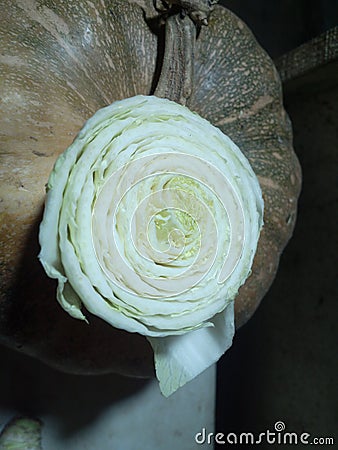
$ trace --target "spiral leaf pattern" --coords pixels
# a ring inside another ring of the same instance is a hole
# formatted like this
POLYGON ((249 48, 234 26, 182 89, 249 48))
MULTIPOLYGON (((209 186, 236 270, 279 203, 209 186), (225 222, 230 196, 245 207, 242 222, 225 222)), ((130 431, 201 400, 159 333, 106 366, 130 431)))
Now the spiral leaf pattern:
POLYGON ((40 258, 49 274, 59 279, 58 298, 63 307, 75 317, 85 318, 80 310, 81 302, 90 311, 117 327, 149 336, 162 336, 182 333, 210 325, 209 319, 225 309, 249 274, 262 222, 263 206, 258 182, 248 162, 231 140, 205 120, 176 103, 155 97, 136 96, 113 104, 98 111, 86 124, 70 147, 57 161, 49 182, 45 213, 40 232, 41 251, 40 258))

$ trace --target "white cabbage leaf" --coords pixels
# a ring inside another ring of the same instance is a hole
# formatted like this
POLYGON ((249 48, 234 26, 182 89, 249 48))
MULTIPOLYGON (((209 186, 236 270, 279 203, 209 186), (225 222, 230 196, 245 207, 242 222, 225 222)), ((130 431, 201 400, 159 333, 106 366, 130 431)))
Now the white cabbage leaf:
POLYGON ((156 372, 162 393, 167 396, 218 360, 231 345, 234 333, 234 300, 240 287, 249 276, 263 221, 263 201, 258 181, 248 161, 234 143, 218 129, 189 109, 171 101, 153 96, 136 96, 112 104, 100 110, 87 121, 72 144, 57 160, 48 182, 45 209, 39 236, 41 249, 39 257, 47 275, 58 280, 57 299, 63 308, 74 318, 86 320, 84 308, 116 327, 146 336, 153 347, 156 372))

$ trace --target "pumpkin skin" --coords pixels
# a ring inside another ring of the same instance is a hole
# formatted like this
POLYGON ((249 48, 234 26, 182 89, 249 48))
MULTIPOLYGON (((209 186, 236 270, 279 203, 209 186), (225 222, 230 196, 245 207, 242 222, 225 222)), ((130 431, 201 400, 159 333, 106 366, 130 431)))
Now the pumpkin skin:
MULTIPOLYGON (((1 253, 0 342, 33 356, 62 370, 74 373, 99 373, 114 372, 136 376, 147 376, 153 373, 152 352, 146 338, 114 329, 101 320, 89 315, 90 326, 68 317, 55 301, 55 283, 46 276, 37 259, 38 251, 37 234, 43 208, 46 182, 58 155, 66 149, 86 120, 98 109, 117 100, 140 94, 149 94, 152 90, 158 50, 158 38, 150 29, 145 19, 155 14, 151 1, 93 0, 89 1, 3 0, 0 35, 2 43, 0 96, 1 100, 0 138, 1 172, 1 253)), ((251 276, 241 289, 235 303, 236 323, 238 327, 250 318, 274 279, 281 253, 291 235, 294 226, 301 176, 298 161, 293 151, 291 127, 283 107, 280 81, 274 65, 244 24, 226 8, 216 7, 210 17, 208 27, 202 27, 195 48, 193 93, 187 106, 224 131, 240 148, 249 160, 260 182, 265 203, 264 223, 251 276)))

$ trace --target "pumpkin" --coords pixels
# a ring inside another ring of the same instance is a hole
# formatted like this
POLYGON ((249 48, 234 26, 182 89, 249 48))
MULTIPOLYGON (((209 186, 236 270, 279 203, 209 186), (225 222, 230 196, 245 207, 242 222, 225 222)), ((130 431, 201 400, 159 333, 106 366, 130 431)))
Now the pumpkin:
POLYGON ((249 160, 260 182, 265 204, 264 224, 250 277, 240 291, 235 302, 236 326, 241 326, 251 317, 274 279, 280 256, 294 229, 301 176, 298 160, 293 150, 291 125, 283 108, 281 86, 277 71, 267 54, 260 48, 251 32, 239 18, 223 7, 215 6, 208 17, 211 2, 159 2, 162 8, 155 8, 152 0, 93 0, 89 1, 4 0, 1 18, 1 133, 1 267, 0 330, 1 342, 62 370, 74 373, 100 373, 113 372, 144 377, 153 373, 152 351, 144 337, 114 329, 101 320, 89 315, 90 326, 69 318, 54 301, 55 283, 46 276, 37 259, 38 249, 37 237, 45 196, 45 185, 57 157, 72 141, 84 122, 100 108, 117 100, 140 94, 154 93, 183 103, 218 127, 236 143, 249 160), (175 71, 174 89, 167 91, 170 59, 177 51, 177 38, 181 39, 180 51, 184 55, 175 71), (176 37, 183 10, 191 16, 189 26, 176 37), (165 36, 158 17, 175 25, 165 36), (164 62, 161 67, 165 40, 164 62))

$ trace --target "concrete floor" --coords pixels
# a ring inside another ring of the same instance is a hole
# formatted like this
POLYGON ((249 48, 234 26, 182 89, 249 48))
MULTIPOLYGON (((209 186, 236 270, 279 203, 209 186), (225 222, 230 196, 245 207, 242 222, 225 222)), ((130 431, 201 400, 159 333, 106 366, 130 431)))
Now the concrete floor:
MULTIPOLYGON (((195 434, 205 427, 209 430, 214 429, 215 379, 215 366, 211 367, 200 376, 168 398, 162 397, 156 380, 146 380, 124 377, 116 375, 88 376, 71 375, 58 372, 33 359, 7 349, 0 347, 1 367, 7 370, 0 370, 0 430, 14 418, 25 417, 41 421, 41 438, 43 450, 132 450, 136 449, 149 450, 168 450, 173 448, 181 450, 197 450, 199 446, 194 439, 195 434)), ((30 447, 6 446, 0 443, 0 450, 38 450, 30 447)))

